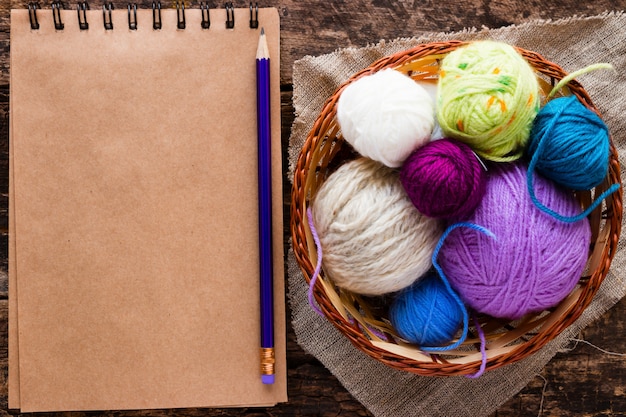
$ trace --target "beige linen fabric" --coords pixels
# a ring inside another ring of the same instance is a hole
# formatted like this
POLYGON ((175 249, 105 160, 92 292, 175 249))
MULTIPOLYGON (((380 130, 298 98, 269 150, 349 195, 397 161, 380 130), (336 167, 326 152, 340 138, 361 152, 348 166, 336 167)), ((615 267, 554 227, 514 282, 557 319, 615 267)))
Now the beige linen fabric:
MULTIPOLYGON (((391 369, 357 350, 329 323, 310 309, 307 299, 307 286, 291 251, 288 259, 289 293, 293 324, 299 344, 318 359, 334 374, 350 393, 376 416, 479 416, 488 415, 529 383, 554 355, 591 322, 599 317, 626 294, 624 242, 622 237, 611 269, 595 299, 578 321, 533 356, 515 364, 491 371, 476 380, 463 377, 429 378, 391 369)), ((626 14, 608 13, 599 16, 553 21, 537 21, 493 30, 485 29, 443 34, 428 34, 410 39, 402 39, 361 48, 342 49, 320 57, 306 57, 294 63, 294 103, 296 115, 289 144, 289 158, 291 175, 302 145, 326 98, 348 77, 377 59, 420 43, 456 39, 464 40, 491 39, 503 41, 537 52, 571 72, 594 63, 607 62, 613 64, 616 72, 603 70, 585 74, 578 78, 602 113, 613 135, 624 168, 623 156, 626 152, 626 77, 626 14)))

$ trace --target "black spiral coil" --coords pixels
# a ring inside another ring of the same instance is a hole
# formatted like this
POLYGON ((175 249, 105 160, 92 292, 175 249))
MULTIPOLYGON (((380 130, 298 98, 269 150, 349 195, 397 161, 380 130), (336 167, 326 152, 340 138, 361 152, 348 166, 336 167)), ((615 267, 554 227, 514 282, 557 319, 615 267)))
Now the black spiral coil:
POLYGON ((39 25, 36 12, 39 7, 39 4, 35 2, 32 2, 28 4, 28 6, 30 25, 32 30, 38 30, 40 26, 39 25))
POLYGON ((59 1, 51 3, 51 7, 52 11, 55 30, 63 30, 64 28, 64 23, 62 22, 60 10, 65 8, 64 4, 59 1))
POLYGON ((109 3, 105 5, 105 4, 102 5, 103 15, 103 22, 105 30, 113 30, 112 11, 114 8, 113 4, 110 1, 109 3))
MULTIPOLYGON (((65 26, 61 17, 61 11, 66 9, 65 3, 59 1, 53 1, 51 5, 54 27, 57 31, 64 30, 65 26)), ((91 10, 87 1, 82 1, 76 4, 78 24, 80 30, 89 30, 89 23, 87 20, 87 10, 91 10)), ((41 8, 38 2, 29 2, 28 7, 30 26, 32 30, 40 30, 40 25, 37 13, 41 8)), ((105 30, 113 30, 112 10, 115 8, 111 1, 102 5, 103 23, 105 30)), ((187 26, 185 5, 184 1, 176 1, 177 21, 177 29, 184 30, 187 26)), ((158 30, 162 29, 161 11, 161 4, 160 0, 152 1, 153 30, 158 30)), ((129 30, 138 30, 137 15, 137 3, 127 3, 128 23, 129 30)), ((224 6, 226 14, 225 24, 227 29, 235 29, 235 8, 232 2, 226 2, 224 6)), ((201 1, 199 10, 202 16, 201 25, 202 29, 209 29, 211 25, 210 16, 208 3, 201 1)), ((250 2, 249 7, 250 15, 249 28, 258 30, 259 24, 258 18, 259 10, 258 4, 250 2)))
POLYGON ((86 10, 89 10, 89 4, 85 1, 84 1, 77 4, 77 11, 79 27, 80 30, 88 30, 89 26, 88 22, 87 21, 86 10))

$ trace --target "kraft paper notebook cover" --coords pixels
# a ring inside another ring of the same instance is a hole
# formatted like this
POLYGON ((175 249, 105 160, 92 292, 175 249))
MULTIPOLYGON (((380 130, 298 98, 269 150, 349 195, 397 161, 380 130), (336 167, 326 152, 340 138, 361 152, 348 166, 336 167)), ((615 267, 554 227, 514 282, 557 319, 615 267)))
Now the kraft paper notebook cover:
POLYGON ((51 9, 37 9, 39 29, 31 29, 28 10, 12 10, 11 15, 10 258, 10 407, 27 411, 89 410, 271 405, 286 400, 285 322, 282 229, 279 68, 279 15, 275 8, 259 8, 259 29, 249 28, 250 10, 234 9, 234 29, 226 28, 227 10, 210 9, 211 28, 202 28, 203 10, 185 9, 185 29, 177 29, 177 9, 161 9, 162 30, 153 30, 153 10, 137 9, 137 30, 130 30, 127 9, 111 11, 113 30, 104 29, 102 10, 85 11, 89 29, 80 30, 76 9, 59 11, 64 28, 56 31, 51 9), (259 366, 259 288, 255 56, 261 26, 266 32, 271 58, 271 80, 274 284, 276 384, 261 385, 259 366))

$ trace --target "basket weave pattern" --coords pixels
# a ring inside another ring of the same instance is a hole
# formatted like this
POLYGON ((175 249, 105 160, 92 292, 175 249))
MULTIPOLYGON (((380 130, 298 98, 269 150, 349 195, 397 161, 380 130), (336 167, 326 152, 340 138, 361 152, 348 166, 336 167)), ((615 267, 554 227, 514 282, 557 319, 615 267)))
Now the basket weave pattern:
MULTIPOLYGON (((294 172, 291 211, 291 226, 294 254, 307 282, 311 281, 317 259, 315 244, 308 223, 306 212, 311 200, 323 182, 336 167, 356 156, 349 145, 345 145, 336 118, 336 104, 344 88, 357 79, 385 68, 393 68, 415 79, 436 79, 438 72, 438 61, 448 53, 465 44, 459 40, 425 44, 382 58, 354 75, 344 83, 328 98, 307 137, 298 159, 294 172)), ((621 188, 589 215, 592 234, 588 265, 576 288, 555 308, 527 316, 517 321, 508 321, 481 315, 478 320, 487 340, 487 371, 516 362, 534 353, 559 334, 580 316, 592 300, 607 273, 616 250, 621 229, 622 211, 622 192, 621 188)), ((363 297, 335 287, 331 279, 322 272, 316 282, 313 292, 316 303, 329 321, 361 351, 391 367, 426 376, 467 375, 478 371, 481 364, 480 343, 473 328, 460 349, 434 354, 424 352, 397 339, 395 331, 386 319, 384 307, 374 299, 363 297)), ((567 74, 563 69, 536 53, 518 48, 518 50, 536 71, 544 93, 567 74)), ((593 199, 612 184, 621 183, 619 159, 612 141, 608 174, 603 182, 593 190, 576 193, 583 208, 589 206, 593 199)), ((576 95, 585 106, 598 113, 585 89, 574 79, 563 92, 576 95)))

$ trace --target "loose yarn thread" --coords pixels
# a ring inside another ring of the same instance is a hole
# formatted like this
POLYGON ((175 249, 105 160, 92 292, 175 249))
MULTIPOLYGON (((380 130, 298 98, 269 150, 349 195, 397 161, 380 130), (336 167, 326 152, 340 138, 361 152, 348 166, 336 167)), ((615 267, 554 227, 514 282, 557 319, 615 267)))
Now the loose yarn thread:
POLYGON ((575 71, 567 75, 560 80, 553 88, 550 92, 547 97, 550 98, 552 97, 570 82, 581 75, 597 70, 602 69, 615 69, 612 65, 608 63, 596 63, 575 71))
POLYGON ((486 178, 486 172, 478 157, 468 145, 448 138, 444 138, 430 143, 418 149, 411 154, 402 166, 400 174, 400 180, 410 199, 420 212, 430 217, 446 219, 455 218, 463 218, 471 214, 481 200, 484 193, 486 178))
POLYGON ((382 163, 391 168, 399 168, 411 152, 429 141, 435 125, 435 117, 434 102, 426 89, 401 72, 388 68, 360 78, 349 84, 341 94, 337 103, 337 120, 344 138, 360 154, 382 163))
POLYGON ((437 106, 437 118, 445 134, 468 144, 483 158, 498 162, 513 161, 521 157, 529 136, 532 123, 539 109, 539 85, 533 68, 515 48, 503 42, 487 41, 474 41, 451 52, 442 60, 439 77, 439 92, 437 106))
POLYGON ((318 234, 313 221, 313 217, 312 212, 310 206, 307 210, 307 216, 309 227, 311 231, 313 237, 317 252, 317 259, 315 268, 313 274, 310 279, 308 290, 308 300, 311 307, 318 315, 323 316, 323 312, 320 309, 315 302, 314 297, 314 288, 316 284, 318 278, 321 272, 322 266, 323 251, 318 234))
MULTIPOLYGON (((442 247, 446 239, 454 229, 465 227, 478 231, 495 240, 496 236, 489 230, 479 225, 465 222, 460 222, 451 225, 445 230, 440 239, 433 255, 432 260, 433 265, 439 274, 450 294, 455 298, 462 308, 463 312, 463 333, 457 342, 442 350, 449 350, 454 349, 461 345, 466 339, 469 328, 469 319, 467 310, 463 302, 454 290, 440 265, 437 260, 442 247)), ((478 371, 473 374, 466 375, 467 378, 474 379, 479 378, 485 372, 487 363, 486 344, 486 337, 478 320, 474 317, 475 328, 479 336, 480 344, 481 364, 478 371)), ((430 350, 436 350, 431 348, 430 350)))
POLYGON ((466 375, 466 377, 472 379, 476 379, 483 375, 486 369, 487 362, 486 343, 486 337, 482 328, 477 318, 474 316, 474 320, 476 331, 479 337, 480 343, 481 364, 478 371, 473 374, 466 375))
POLYGON ((443 233, 438 242, 432 257, 432 262, 433 266, 438 273, 448 292, 460 308, 463 316, 462 321, 462 333, 457 341, 447 346, 442 346, 420 347, 426 351, 436 352, 446 351, 458 348, 466 339, 469 328, 469 314, 465 305, 457 293, 450 284, 448 278, 439 264, 438 260, 439 254, 445 241, 452 231, 461 227, 466 227, 480 232, 494 239, 495 235, 487 229, 479 225, 465 222, 460 222, 451 225, 443 233))

